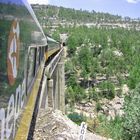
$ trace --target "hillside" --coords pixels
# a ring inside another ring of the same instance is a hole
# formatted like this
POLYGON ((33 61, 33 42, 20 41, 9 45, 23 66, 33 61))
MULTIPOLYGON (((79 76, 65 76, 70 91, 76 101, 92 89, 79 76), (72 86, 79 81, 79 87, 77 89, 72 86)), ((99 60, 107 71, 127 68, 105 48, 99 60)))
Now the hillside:
POLYGON ((117 15, 112 15, 108 13, 103 13, 97 12, 93 10, 92 12, 80 10, 78 10, 67 8, 54 6, 48 5, 32 5, 33 8, 40 22, 45 29, 46 25, 48 29, 48 27, 54 28, 58 27, 58 25, 69 27, 84 25, 88 26, 89 27, 98 27, 115 28, 119 27, 128 28, 135 28, 138 30, 140 30, 140 20, 138 19, 132 19, 128 17, 126 17, 122 18, 121 16, 117 15))

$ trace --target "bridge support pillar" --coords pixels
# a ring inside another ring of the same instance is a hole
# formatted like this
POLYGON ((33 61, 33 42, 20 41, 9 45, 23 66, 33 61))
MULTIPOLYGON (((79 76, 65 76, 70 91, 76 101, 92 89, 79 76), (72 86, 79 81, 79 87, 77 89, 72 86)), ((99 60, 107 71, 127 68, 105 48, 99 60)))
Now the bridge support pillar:
POLYGON ((42 88, 40 96, 40 99, 39 108, 44 108, 45 110, 48 106, 48 98, 47 87, 48 89, 47 84, 47 78, 44 74, 43 84, 42 82, 42 88))
POLYGON ((49 79, 51 80, 48 80, 48 85, 47 83, 48 91, 48 107, 50 107, 54 109, 54 101, 53 88, 53 79, 49 79))
POLYGON ((58 71, 56 70, 55 84, 55 89, 54 94, 55 92, 54 97, 54 109, 59 109, 59 102, 58 89, 58 71))
POLYGON ((59 62, 58 65, 58 102, 59 100, 58 105, 58 109, 62 111, 64 114, 65 112, 65 83, 64 68, 64 62, 59 62))

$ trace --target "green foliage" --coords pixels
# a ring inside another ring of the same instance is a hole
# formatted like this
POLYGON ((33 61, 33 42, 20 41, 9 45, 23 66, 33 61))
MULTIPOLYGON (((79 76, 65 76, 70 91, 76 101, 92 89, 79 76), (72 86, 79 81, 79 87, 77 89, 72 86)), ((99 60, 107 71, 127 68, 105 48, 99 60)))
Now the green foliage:
POLYGON ((68 52, 69 56, 74 56, 77 46, 78 47, 76 38, 72 36, 71 35, 68 39, 67 43, 68 45, 68 52))
POLYGON ((72 61, 68 61, 66 62, 65 63, 65 73, 68 74, 74 74, 74 65, 72 61))
POLYGON ((140 138, 140 83, 139 83, 134 90, 131 91, 128 96, 127 95, 125 99, 124 110, 125 112, 123 130, 124 139, 127 140, 139 140, 140 138))
POLYGON ((86 98, 86 95, 84 89, 78 85, 73 87, 71 86, 67 87, 66 94, 66 102, 67 102, 72 106, 75 104, 73 103, 78 103, 82 101, 82 100, 86 98))
POLYGON ((77 79, 76 75, 72 75, 68 78, 67 83, 67 85, 72 87, 73 88, 78 85, 77 83, 77 79))
POLYGON ((60 39, 60 32, 59 31, 55 31, 52 35, 52 36, 54 39, 59 41, 60 39))
POLYGON ((80 102, 87 97, 86 96, 84 89, 80 86, 78 85, 77 87, 76 85, 74 89, 75 93, 75 98, 76 102, 80 102))
POLYGON ((140 80, 140 77, 139 79, 140 71, 140 70, 138 66, 135 66, 135 68, 134 66, 130 72, 130 75, 128 81, 128 85, 131 89, 135 89, 135 88, 138 82, 139 84, 140 80))
POLYGON ((46 8, 44 7, 40 10, 45 9, 44 11, 46 10, 47 15, 50 17, 57 16, 62 20, 66 20, 70 22, 73 21, 74 23, 74 21, 79 23, 82 22, 88 23, 91 22, 103 22, 103 18, 105 22, 108 21, 112 20, 113 21, 117 20, 121 20, 121 16, 116 15, 116 16, 106 13, 95 12, 94 10, 91 12, 85 10, 79 9, 81 10, 78 10, 67 8, 54 6, 48 5, 47 6, 46 8))
POLYGON ((94 57, 96 57, 100 54, 102 49, 101 48, 101 47, 96 46, 92 48, 91 47, 91 52, 92 52, 94 57))
POLYGON ((103 136, 104 136, 108 138, 112 138, 114 140, 121 140, 122 138, 122 127, 123 119, 121 117, 117 116, 116 116, 114 120, 112 119, 109 121, 106 116, 102 115, 101 115, 98 117, 99 121, 99 125, 95 130, 96 132, 103 136))
POLYGON ((102 106, 100 102, 97 102, 96 105, 96 111, 99 112, 102 108, 102 106))
POLYGON ((74 122, 79 125, 81 124, 81 123, 86 121, 86 117, 81 114, 79 114, 74 112, 69 114, 68 113, 68 117, 74 122))
POLYGON ((71 106, 75 104, 74 103, 83 101, 81 100, 87 97, 86 96, 84 89, 77 83, 77 81, 76 76, 74 75, 72 75, 72 77, 71 75, 67 81, 67 87, 68 85, 66 92, 66 100, 67 98, 66 102, 70 103, 71 106))
POLYGON ((79 52, 78 57, 78 61, 80 66, 83 71, 83 75, 85 78, 87 74, 88 75, 91 71, 92 61, 92 57, 90 49, 86 47, 82 47, 79 52))
POLYGON ((102 82, 99 86, 99 87, 101 91, 100 96, 104 97, 108 99, 113 99, 115 96, 115 89, 114 84, 108 81, 106 81, 102 82))
POLYGON ((108 48, 107 49, 103 49, 101 54, 100 57, 101 65, 104 67, 109 65, 112 61, 113 56, 113 52, 112 49, 108 48))
POLYGON ((69 88, 68 86, 66 92, 65 97, 66 95, 65 100, 66 104, 69 103, 71 107, 74 105, 75 101, 75 93, 72 87, 70 86, 69 88))
POLYGON ((89 93, 89 100, 99 101, 100 96, 99 98, 99 92, 98 94, 95 90, 95 88, 91 88, 93 89, 90 89, 88 95, 89 93))
MULTIPOLYGON (((103 81, 96 85, 99 89, 99 93, 94 92, 94 91, 86 96, 89 100, 93 99, 98 101, 101 98, 113 99, 115 96, 115 86, 121 86, 125 82, 132 90, 136 85, 139 81, 139 76, 140 74, 139 69, 140 57, 139 53, 138 53, 140 49, 139 44, 140 44, 137 40, 139 39, 140 35, 137 31, 133 30, 129 31, 124 29, 119 29, 121 28, 107 30, 103 28, 98 30, 96 27, 91 28, 87 28, 83 26, 81 27, 77 27, 69 28, 68 33, 69 31, 68 46, 68 52, 70 57, 70 61, 66 65, 66 74, 68 71, 68 80, 74 74, 75 74, 77 82, 72 84, 77 86, 79 85, 78 81, 79 77, 83 78, 82 85, 85 88, 89 88, 90 84, 89 85, 90 80, 96 81, 96 75, 100 75, 100 74, 105 76, 107 81, 103 83, 103 81), (115 83, 110 80, 110 77, 115 77, 117 82, 115 83), (114 51, 121 53, 121 56, 115 55, 114 51), (108 37, 112 41, 108 42, 108 37), (133 43, 134 47, 130 47, 133 43), (78 72, 81 75, 77 75, 78 72), (124 75, 129 75, 127 76, 124 75)), ((81 88, 76 88, 72 86, 74 92, 81 88)), ((72 81, 67 80, 67 84, 72 81)))

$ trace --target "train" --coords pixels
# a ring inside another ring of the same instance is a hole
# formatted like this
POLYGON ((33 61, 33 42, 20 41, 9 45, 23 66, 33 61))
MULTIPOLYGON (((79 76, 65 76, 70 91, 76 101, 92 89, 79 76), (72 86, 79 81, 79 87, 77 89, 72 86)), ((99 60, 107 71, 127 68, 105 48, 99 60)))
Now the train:
POLYGON ((0 0, 0 61, 0 140, 10 139, 10 140, 14 139, 16 140, 27 139, 29 129, 35 104, 37 97, 42 76, 43 76, 43 68, 45 67, 45 63, 55 54, 60 50, 63 46, 61 42, 57 41, 50 37, 45 35, 42 28, 39 23, 33 10, 30 4, 25 0, 0 0))
POLYGON ((65 43, 63 42, 57 41, 52 38, 48 36, 47 37, 47 41, 48 45, 46 47, 45 56, 47 61, 50 57, 51 59, 51 56, 57 52, 63 47, 65 46, 65 43))

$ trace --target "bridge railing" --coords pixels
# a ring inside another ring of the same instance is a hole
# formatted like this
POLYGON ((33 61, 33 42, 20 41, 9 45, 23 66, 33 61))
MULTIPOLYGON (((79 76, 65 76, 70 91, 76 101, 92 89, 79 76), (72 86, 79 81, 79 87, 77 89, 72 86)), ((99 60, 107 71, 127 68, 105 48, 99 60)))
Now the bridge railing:
POLYGON ((65 85, 64 65, 64 52, 63 54, 64 49, 62 48, 54 57, 46 67, 45 69, 42 86, 41 94, 40 99, 39 108, 43 108, 52 107, 52 108, 61 110, 64 114, 65 112, 65 97, 64 93, 65 85))

